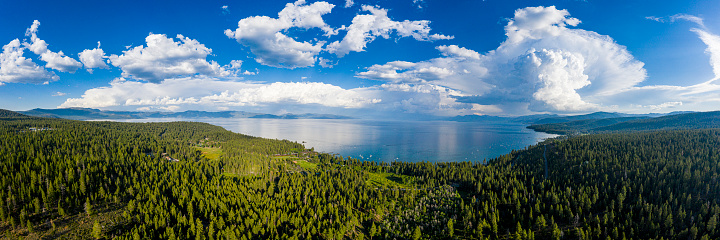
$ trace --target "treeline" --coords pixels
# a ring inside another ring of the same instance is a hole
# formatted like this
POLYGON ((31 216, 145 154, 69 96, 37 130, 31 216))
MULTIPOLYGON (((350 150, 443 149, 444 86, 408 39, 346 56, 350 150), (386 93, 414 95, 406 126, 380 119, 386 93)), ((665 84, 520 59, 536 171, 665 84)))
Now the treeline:
MULTIPOLYGON (((714 111, 712 112, 696 112, 663 116, 651 118, 646 116, 623 117, 577 120, 557 123, 543 123, 531 125, 527 127, 536 131, 557 134, 575 135, 579 134, 596 133, 628 132, 633 131, 682 130, 720 128, 720 111, 714 111)), ((589 115, 580 115, 584 117, 589 115)))
POLYGON ((551 140, 481 163, 446 163, 411 162, 375 163, 325 154, 312 154, 308 161, 318 165, 313 169, 303 169, 292 162, 293 158, 275 157, 304 149, 302 145, 294 142, 262 139, 238 134, 205 123, 122 123, 15 118, 0 121, 0 229, 6 237, 143 239, 518 239, 717 239, 720 190, 718 179, 720 172, 720 130, 691 130, 578 136, 563 140, 551 140), (402 188, 370 185, 367 180, 378 173, 402 174, 402 188), (196 147, 201 143, 223 149, 218 160, 206 159, 196 147))

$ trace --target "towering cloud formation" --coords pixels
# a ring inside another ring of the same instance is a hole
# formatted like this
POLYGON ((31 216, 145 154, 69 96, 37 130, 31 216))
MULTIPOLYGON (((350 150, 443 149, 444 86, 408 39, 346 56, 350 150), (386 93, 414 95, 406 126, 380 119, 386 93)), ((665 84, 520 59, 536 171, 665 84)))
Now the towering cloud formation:
POLYGON ((124 51, 122 55, 112 55, 108 58, 112 64, 122 70, 122 77, 130 77, 151 82, 159 82, 167 78, 170 78, 200 74, 208 76, 226 76, 230 74, 222 67, 214 61, 207 62, 206 58, 213 51, 195 40, 185 37, 181 35, 177 35, 178 40, 177 42, 163 34, 151 34, 145 38, 147 46, 140 46, 124 51))
POLYGON ((532 7, 519 9, 505 27, 507 38, 497 49, 481 55, 471 50, 453 45, 436 47, 445 57, 438 58, 416 63, 403 62, 401 67, 396 62, 368 67, 367 71, 358 73, 358 77, 409 83, 427 83, 451 88, 471 96, 459 97, 458 107, 469 107, 461 103, 485 105, 495 105, 507 114, 523 114, 531 112, 554 111, 569 112, 593 110, 601 106, 587 99, 596 99, 621 91, 629 89, 647 77, 642 62, 637 61, 624 47, 614 42, 612 38, 589 31, 569 28, 579 24, 580 20, 569 17, 567 10, 560 10, 552 7, 532 7))

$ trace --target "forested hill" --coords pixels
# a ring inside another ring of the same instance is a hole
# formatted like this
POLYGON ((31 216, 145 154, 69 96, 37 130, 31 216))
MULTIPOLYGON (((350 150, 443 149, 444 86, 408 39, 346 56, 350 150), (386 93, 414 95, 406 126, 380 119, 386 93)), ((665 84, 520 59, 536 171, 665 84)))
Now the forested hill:
POLYGON ((87 122, 57 119, 25 118, 0 118, 0 233, 7 239, 714 239, 720 238, 718 223, 720 211, 720 130, 690 130, 588 135, 548 141, 481 163, 421 163, 399 162, 378 164, 313 152, 294 142, 263 139, 233 133, 209 124, 184 122, 152 123, 87 122))
POLYGON ((538 124, 530 125, 528 128, 538 131, 559 134, 598 133, 608 132, 635 131, 670 130, 720 128, 720 111, 712 112, 698 112, 679 114, 652 118, 644 117, 630 117, 582 120, 560 123, 538 124))
POLYGON ((28 117, 28 116, 12 111, 7 110, 3 109, 0 109, 0 118, 19 118, 28 117))
POLYGON ((700 112, 666 116, 655 118, 634 120, 597 128, 596 131, 638 131, 657 130, 680 129, 695 129, 720 128, 720 111, 714 111, 712 112, 700 112))

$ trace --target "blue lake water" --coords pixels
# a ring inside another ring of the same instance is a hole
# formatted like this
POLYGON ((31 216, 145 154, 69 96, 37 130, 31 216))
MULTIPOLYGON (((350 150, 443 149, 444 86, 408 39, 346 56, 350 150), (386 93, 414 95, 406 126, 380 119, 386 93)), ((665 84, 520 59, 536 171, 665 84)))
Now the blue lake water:
POLYGON ((204 122, 223 127, 228 130, 248 135, 274 139, 286 139, 303 143, 308 148, 314 147, 316 151, 339 154, 365 160, 390 162, 395 160, 415 162, 422 161, 440 162, 461 161, 480 161, 509 153, 512 149, 522 149, 543 140, 557 135, 535 132, 526 128, 526 125, 510 123, 505 124, 470 122, 432 121, 386 121, 347 119, 338 120, 316 119, 260 119, 242 118, 234 119, 212 118, 199 118, 195 119, 140 119, 127 121, 140 122, 191 121, 204 122))

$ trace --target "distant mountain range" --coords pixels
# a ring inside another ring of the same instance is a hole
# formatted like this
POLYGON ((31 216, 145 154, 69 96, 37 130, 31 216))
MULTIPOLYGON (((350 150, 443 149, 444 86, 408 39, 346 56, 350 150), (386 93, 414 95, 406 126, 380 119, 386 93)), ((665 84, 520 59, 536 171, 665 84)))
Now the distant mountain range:
POLYGON ((31 116, 51 118, 60 118, 78 120, 91 120, 106 119, 110 120, 127 119, 164 118, 261 118, 284 119, 351 119, 351 117, 328 114, 288 114, 278 115, 246 112, 242 111, 222 111, 218 112, 198 111, 170 112, 152 112, 118 111, 106 111, 88 108, 70 108, 48 109, 38 109, 40 108, 27 111, 20 111, 19 113, 31 116))
MULTIPOLYGON (((537 121, 541 124, 534 124, 527 127, 537 131, 558 134, 573 134, 596 133, 626 131, 674 130, 679 129, 693 129, 720 128, 720 111, 712 112, 675 112, 662 116, 652 117, 652 115, 636 115, 629 117, 618 117, 587 119, 554 123, 541 123, 549 121, 545 120, 537 121)), ((594 116, 614 116, 598 114, 594 116)))
POLYGON ((614 118, 650 118, 671 115, 689 113, 691 112, 675 112, 664 114, 659 113, 641 114, 631 114, 604 112, 597 112, 589 114, 568 116, 562 116, 555 114, 546 114, 530 115, 515 117, 502 117, 482 115, 473 115, 457 116, 448 118, 445 120, 463 122, 510 122, 530 124, 545 124, 564 123, 576 121, 587 120, 607 119, 614 118))
MULTIPOLYGON (((576 134, 623 131, 637 131, 671 129, 720 128, 720 111, 715 112, 675 112, 664 114, 627 114, 621 113, 599 112, 581 115, 567 116, 562 116, 551 114, 545 114, 514 117, 480 116, 476 115, 460 116, 442 119, 442 120, 465 122, 510 123, 530 124, 529 128, 537 131, 558 134, 576 134)), ((0 118, 20 118, 30 116, 52 118, 60 118, 78 120, 94 120, 105 119, 110 120, 129 119, 164 118, 254 118, 277 119, 352 119, 351 117, 328 114, 285 114, 279 115, 247 112, 241 111, 222 111, 218 112, 198 111, 170 112, 111 111, 106 111, 88 108, 75 108, 41 109, 37 108, 27 111, 14 112, 0 109, 0 118)))

